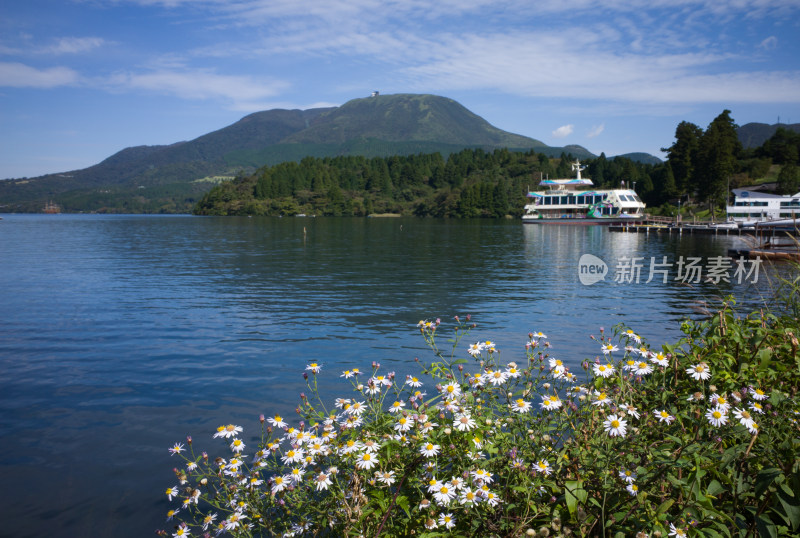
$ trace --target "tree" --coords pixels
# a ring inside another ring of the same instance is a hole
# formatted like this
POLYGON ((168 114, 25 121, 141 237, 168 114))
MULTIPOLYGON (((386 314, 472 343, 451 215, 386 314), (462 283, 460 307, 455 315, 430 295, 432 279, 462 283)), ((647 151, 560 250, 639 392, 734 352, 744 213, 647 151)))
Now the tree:
POLYGON ((728 195, 728 185, 735 171, 738 157, 742 150, 736 131, 737 127, 730 116, 730 110, 725 110, 718 117, 713 120, 700 140, 696 164, 697 183, 700 199, 709 203, 712 214, 714 207, 725 203, 728 195))
POLYGON ((777 179, 777 190, 778 194, 786 194, 793 195, 800 192, 800 169, 793 163, 789 163, 782 166, 777 179))
POLYGON ((687 193, 691 194, 694 170, 700 138, 704 135, 702 129, 693 123, 683 121, 677 126, 675 134, 675 142, 668 148, 661 148, 667 155, 667 160, 672 170, 676 186, 680 194, 687 193))

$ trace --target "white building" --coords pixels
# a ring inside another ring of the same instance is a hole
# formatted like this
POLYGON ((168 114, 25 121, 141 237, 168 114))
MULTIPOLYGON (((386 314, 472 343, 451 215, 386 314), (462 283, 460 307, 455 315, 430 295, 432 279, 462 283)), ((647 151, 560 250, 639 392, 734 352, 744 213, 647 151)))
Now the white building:
POLYGON ((728 220, 745 223, 750 222, 759 222, 783 219, 800 219, 800 193, 793 195, 778 195, 744 189, 734 189, 735 200, 733 205, 727 207, 728 220))

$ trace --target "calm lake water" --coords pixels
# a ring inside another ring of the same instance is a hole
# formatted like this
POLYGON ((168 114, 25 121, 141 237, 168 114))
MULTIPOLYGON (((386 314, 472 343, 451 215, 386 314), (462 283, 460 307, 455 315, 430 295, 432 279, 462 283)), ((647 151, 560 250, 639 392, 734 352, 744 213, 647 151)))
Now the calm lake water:
POLYGON ((384 372, 415 373, 413 358, 432 358, 414 325, 420 320, 471 313, 478 326, 470 338, 495 340, 506 362, 520 359, 528 331, 545 331, 557 356, 574 369, 599 351, 589 335, 624 321, 654 345, 679 337, 679 320, 691 314, 691 302, 734 292, 752 306, 767 289, 763 270, 758 285, 730 283, 685 285, 675 281, 675 266, 666 285, 658 278, 645 285, 650 258, 676 264, 681 257, 721 257, 740 240, 731 237, 622 234, 599 227, 522 225, 519 221, 455 221, 407 219, 213 218, 178 216, 3 215, 0 230, 0 466, 4 514, 0 536, 151 536, 155 528, 170 528, 164 517, 170 506, 162 492, 175 483, 168 447, 192 434, 196 450, 222 455, 223 443, 210 439, 217 425, 233 421, 255 435, 260 413, 291 415, 304 385, 301 372, 310 361, 324 364, 320 380, 334 392, 345 389, 339 370, 380 362, 384 372), (607 262, 611 275, 592 286, 579 283, 578 259, 587 252, 607 262), (640 283, 613 283, 614 268, 624 256, 645 259, 640 283))

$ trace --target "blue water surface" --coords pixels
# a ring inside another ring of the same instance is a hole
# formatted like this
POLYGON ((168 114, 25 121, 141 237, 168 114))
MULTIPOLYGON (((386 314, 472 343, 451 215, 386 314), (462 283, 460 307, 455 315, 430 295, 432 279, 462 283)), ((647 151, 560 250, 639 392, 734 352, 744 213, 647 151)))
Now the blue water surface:
POLYGON ((416 373, 414 358, 432 358, 415 326, 419 320, 441 317, 443 333, 456 315, 470 314, 478 325, 469 338, 495 341, 505 361, 521 359, 528 331, 546 332, 554 353, 573 369, 598 354, 599 345, 588 337, 624 321, 654 345, 679 338, 679 321, 693 312, 694 303, 734 293, 750 308, 772 289, 763 271, 759 283, 711 283, 653 282, 613 283, 615 267, 627 257, 664 258, 724 256, 742 240, 735 237, 620 233, 601 227, 524 225, 517 221, 456 221, 404 218, 219 218, 181 216, 11 215, 0 221, 0 467, 3 476, 1 536, 150 536, 156 528, 171 529, 164 517, 170 506, 162 492, 175 483, 172 467, 181 465, 166 449, 191 434, 197 449, 222 454, 224 444, 210 438, 219 424, 233 422, 245 426, 245 441, 255 443, 260 413, 292 416, 301 391, 308 391, 301 373, 309 362, 323 363, 320 382, 331 399, 350 387, 339 375, 346 368, 368 369, 377 360, 383 372, 416 373), (578 260, 587 252, 608 263, 607 279, 590 286, 579 283, 578 260))

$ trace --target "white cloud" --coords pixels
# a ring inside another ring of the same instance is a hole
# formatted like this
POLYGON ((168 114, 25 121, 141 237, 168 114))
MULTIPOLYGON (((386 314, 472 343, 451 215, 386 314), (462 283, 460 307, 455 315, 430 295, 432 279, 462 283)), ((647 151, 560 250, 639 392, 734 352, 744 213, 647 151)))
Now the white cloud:
POLYGON ((142 90, 171 95, 186 99, 226 99, 232 102, 232 107, 238 110, 256 110, 262 105, 257 102, 279 94, 288 88, 288 84, 282 81, 273 80, 269 81, 255 79, 249 76, 223 75, 209 69, 179 70, 159 69, 143 73, 119 72, 108 78, 105 82, 111 89, 119 91, 142 90))
POLYGON ((758 49, 759 48, 766 50, 772 50, 776 48, 778 43, 778 39, 774 36, 770 36, 762 41, 759 45, 758 49))
POLYGON ((560 127, 553 131, 552 131, 551 135, 555 138, 564 138, 573 133, 574 127, 571 123, 560 127))
POLYGON ((53 88, 61 86, 72 86, 80 83, 80 77, 76 71, 66 67, 55 67, 43 69, 38 69, 21 63, 11 62, 0 62, 0 86, 23 88, 53 88))
POLYGON ((57 40, 55 45, 41 49, 40 53, 63 54, 74 54, 83 53, 103 46, 108 44, 103 38, 95 37, 64 37, 57 40))
POLYGON ((605 124, 599 124, 601 125, 593 126, 586 135, 587 138, 594 138, 598 136, 603 132, 605 128, 605 124))

